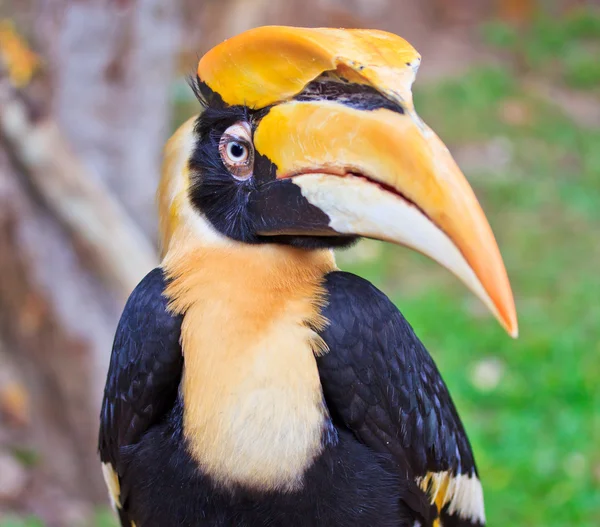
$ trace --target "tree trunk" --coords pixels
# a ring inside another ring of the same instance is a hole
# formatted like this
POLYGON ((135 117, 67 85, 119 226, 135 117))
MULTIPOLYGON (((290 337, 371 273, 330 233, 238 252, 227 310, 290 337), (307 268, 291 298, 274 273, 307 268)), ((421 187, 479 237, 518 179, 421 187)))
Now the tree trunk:
POLYGON ((161 152, 170 124, 169 89, 173 78, 180 37, 180 24, 176 1, 151 0, 81 0, 74 2, 63 0, 38 0, 40 7, 35 23, 44 46, 49 52, 53 84, 53 114, 77 154, 92 173, 116 193, 145 232, 154 238, 156 221, 153 205, 161 152))
POLYGON ((158 179, 161 150, 169 130, 169 87, 174 75, 180 25, 175 2, 110 0, 38 0, 35 10, 20 17, 23 33, 34 35, 45 65, 42 77, 22 91, 8 85, 6 70, 0 79, 0 343, 24 384, 29 402, 25 420, 11 418, 10 405, 5 404, 0 378, 0 452, 16 452, 26 468, 27 483, 18 495, 0 496, 0 518, 4 509, 23 509, 41 515, 49 525, 69 525, 87 515, 93 504, 106 501, 96 453, 99 406, 115 327, 126 296, 138 280, 156 264, 154 194, 158 179), (23 460, 22 449, 36 453, 31 459, 23 460))

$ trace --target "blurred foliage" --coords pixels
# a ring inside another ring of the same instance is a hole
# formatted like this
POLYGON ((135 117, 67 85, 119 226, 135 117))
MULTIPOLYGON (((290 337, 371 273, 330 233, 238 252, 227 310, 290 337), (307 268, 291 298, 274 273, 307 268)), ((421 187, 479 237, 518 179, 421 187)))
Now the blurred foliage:
POLYGON ((528 70, 533 70, 537 73, 547 73, 575 88, 590 89, 600 92, 600 18, 600 8, 587 8, 575 9, 563 17, 538 16, 528 28, 520 28, 501 22, 495 22, 484 25, 482 33, 486 42, 513 54, 528 70))
MULTIPOLYGON (((14 516, 0 519, 0 527, 44 527, 44 524, 38 519, 32 516, 24 518, 14 516)), ((99 510, 94 516, 92 520, 92 526, 87 523, 81 525, 81 527, 117 527, 118 525, 111 510, 99 510)))
POLYGON ((40 60, 38 56, 30 50, 27 43, 18 33, 13 22, 7 19, 0 19, 0 57, 7 68, 9 77, 15 86, 21 87, 27 84, 40 65, 40 60))
POLYGON ((25 518, 9 517, 1 520, 3 521, 0 524, 3 527, 43 527, 43 523, 39 520, 33 517, 25 518))
POLYGON ((24 447, 16 447, 12 449, 12 454, 15 459, 23 466, 28 468, 32 468, 40 464, 40 457, 38 452, 30 448, 24 447))

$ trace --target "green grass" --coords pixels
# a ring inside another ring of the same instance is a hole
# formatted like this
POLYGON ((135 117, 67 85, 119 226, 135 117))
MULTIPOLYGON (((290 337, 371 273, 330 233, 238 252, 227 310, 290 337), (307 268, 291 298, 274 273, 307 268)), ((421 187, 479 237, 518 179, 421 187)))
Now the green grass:
POLYGON ((600 8, 588 6, 573 10, 565 16, 560 18, 544 15, 537 17, 527 30, 520 30, 515 27, 499 22, 488 23, 483 26, 483 37, 488 43, 514 55, 523 69, 545 74, 576 88, 600 91, 600 63, 597 59, 600 53, 600 8))
MULTIPOLYGON (((44 527, 44 522, 33 516, 24 517, 20 516, 8 516, 6 517, 0 517, 0 527, 44 527)), ((113 511, 103 508, 96 512, 90 522, 83 523, 80 527, 118 527, 117 521, 112 512, 113 511)))
POLYGON ((27 518, 19 517, 12 517, 2 518, 0 523, 1 527, 43 527, 43 523, 38 519, 34 517, 25 517, 27 518))

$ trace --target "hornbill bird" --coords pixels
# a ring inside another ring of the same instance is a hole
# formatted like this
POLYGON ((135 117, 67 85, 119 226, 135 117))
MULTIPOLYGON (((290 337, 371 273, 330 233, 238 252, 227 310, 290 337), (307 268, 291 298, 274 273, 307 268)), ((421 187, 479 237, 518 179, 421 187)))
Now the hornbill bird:
POLYGON ((243 33, 216 46, 200 59, 193 86, 203 109, 183 125, 167 143, 158 198, 163 263, 144 278, 130 296, 117 329, 101 412, 99 447, 104 476, 122 524, 127 527, 212 526, 460 526, 485 524, 483 494, 470 444, 447 389, 430 355, 392 302, 369 282, 337 269, 332 252, 365 237, 401 244, 426 254, 454 273, 485 303, 512 337, 517 335, 516 313, 507 275, 494 236, 470 186, 442 142, 415 113, 410 91, 421 57, 405 39, 382 31, 261 27, 243 33))

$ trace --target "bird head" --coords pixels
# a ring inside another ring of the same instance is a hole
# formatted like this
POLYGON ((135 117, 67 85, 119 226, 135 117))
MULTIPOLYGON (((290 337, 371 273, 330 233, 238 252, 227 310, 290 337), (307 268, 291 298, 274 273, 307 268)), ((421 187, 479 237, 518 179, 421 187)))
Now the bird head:
POLYGON ((162 180, 158 194, 163 249, 169 251, 174 233, 183 228, 206 243, 282 244, 308 249, 346 247, 362 236, 407 246, 428 256, 457 275, 485 304, 513 337, 518 333, 516 315, 510 284, 493 233, 471 187, 440 138, 416 115, 410 91, 421 57, 409 43, 394 34, 372 30, 308 29, 285 27, 264 27, 247 31, 216 46, 200 59, 194 89, 203 106, 201 114, 181 126, 167 145, 162 180))

